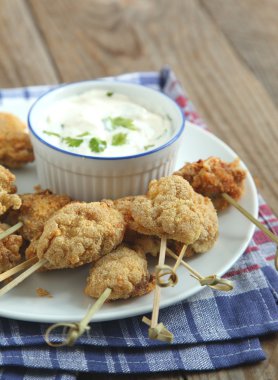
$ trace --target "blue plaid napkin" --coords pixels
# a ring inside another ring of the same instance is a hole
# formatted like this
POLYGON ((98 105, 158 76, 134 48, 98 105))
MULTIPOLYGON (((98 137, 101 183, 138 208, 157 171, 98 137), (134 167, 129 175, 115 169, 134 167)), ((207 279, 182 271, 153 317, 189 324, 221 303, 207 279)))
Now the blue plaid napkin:
MULTIPOLYGON (((112 322, 94 323, 90 332, 80 338, 73 348, 51 348, 46 345, 43 336, 49 325, 36 323, 24 322, 0 318, 0 379, 75 379, 78 372, 115 373, 119 374, 161 372, 182 370, 197 371, 218 369, 261 360, 265 358, 258 336, 278 331, 278 275, 273 267, 273 260, 276 246, 257 229, 252 240, 244 254, 225 276, 233 280, 236 286, 234 290, 228 293, 216 292, 207 287, 186 301, 162 310, 159 318, 175 336, 175 342, 171 345, 148 339, 147 328, 141 321, 141 316, 112 322)), ((201 127, 206 127, 198 116, 172 71, 165 69, 160 72, 126 74, 115 78, 124 81, 139 83, 166 92, 182 107, 188 119, 201 127)), ((43 86, 20 89, 4 90, 0 91, 0 101, 6 110, 25 101, 31 103, 43 92, 50 87, 43 86)), ((278 222, 260 196, 260 221, 274 232, 278 233, 278 222)), ((57 342, 62 339, 57 333, 55 337, 57 342)))

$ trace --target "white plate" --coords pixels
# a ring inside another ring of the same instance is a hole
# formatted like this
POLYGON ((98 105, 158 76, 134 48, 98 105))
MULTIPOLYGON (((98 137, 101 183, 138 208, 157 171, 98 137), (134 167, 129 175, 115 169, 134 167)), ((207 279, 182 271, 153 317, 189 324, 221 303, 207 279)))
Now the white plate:
MULTIPOLYGON (((83 291, 89 266, 72 270, 64 270, 34 274, 9 293, 0 299, 0 316, 28 321, 45 322, 76 321, 81 320, 92 300, 84 295, 83 291), (39 287, 46 289, 52 294, 54 298, 41 298, 36 295, 36 290, 39 287)), ((219 215, 220 234, 216 245, 208 252, 190 260, 190 264, 198 271, 204 275, 214 274, 223 275, 241 255, 247 246, 254 232, 254 226, 235 209, 231 207, 219 215)), ((213 155, 228 161, 233 160, 237 155, 223 142, 208 132, 188 123, 185 134, 183 148, 179 155, 177 169, 184 165, 184 161, 193 161, 213 155)), ((152 310, 153 293, 142 297, 105 304, 99 312, 94 316, 93 321, 99 321, 114 320, 146 313, 152 310)), ((163 289, 161 297, 161 308, 169 306, 187 298, 202 289, 198 282, 192 278, 184 268, 180 267, 178 271, 179 281, 176 287, 163 289)), ((20 193, 33 191, 33 186, 37 184, 37 180, 34 165, 30 165, 20 171, 16 171, 18 189, 20 193)), ((246 182, 246 191, 240 202, 255 218, 258 212, 258 205, 256 189, 252 177, 248 174, 246 182)))

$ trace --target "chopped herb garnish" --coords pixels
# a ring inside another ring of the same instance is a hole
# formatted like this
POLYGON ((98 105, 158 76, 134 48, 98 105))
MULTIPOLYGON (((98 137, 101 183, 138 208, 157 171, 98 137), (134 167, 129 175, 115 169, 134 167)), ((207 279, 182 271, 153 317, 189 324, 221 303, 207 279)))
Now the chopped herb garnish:
POLYGON ((114 93, 112 92, 108 92, 107 91, 106 96, 109 97, 113 96, 114 93))
POLYGON ((65 127, 65 124, 61 123, 63 124, 60 125, 62 129, 65 127))
POLYGON ((144 149, 145 151, 155 146, 154 144, 152 144, 144 146, 144 149))
POLYGON ((114 117, 116 118, 109 117, 108 120, 110 121, 112 128, 112 129, 116 129, 118 127, 123 127, 128 129, 131 130, 137 131, 138 129, 135 125, 134 127, 133 121, 132 119, 121 117, 114 117))
POLYGON ((172 119, 169 114, 166 114, 167 119, 170 121, 172 121, 172 119))
POLYGON ((60 134, 54 132, 43 130, 43 134, 44 133, 50 136, 60 137, 60 134))
POLYGON ((84 137, 90 135, 90 133, 89 132, 85 132, 76 136, 77 137, 84 137))
POLYGON ((69 147, 78 147, 82 144, 84 140, 82 139, 73 138, 69 137, 66 137, 62 139, 69 147))
POLYGON ((127 137, 127 133, 119 133, 114 135, 113 134, 112 140, 112 144, 113 146, 117 146, 126 144, 127 137))
POLYGON ((90 139, 89 146, 92 152, 94 152, 98 153, 102 152, 106 149, 107 145, 107 142, 104 140, 99 139, 99 138, 94 137, 90 139))

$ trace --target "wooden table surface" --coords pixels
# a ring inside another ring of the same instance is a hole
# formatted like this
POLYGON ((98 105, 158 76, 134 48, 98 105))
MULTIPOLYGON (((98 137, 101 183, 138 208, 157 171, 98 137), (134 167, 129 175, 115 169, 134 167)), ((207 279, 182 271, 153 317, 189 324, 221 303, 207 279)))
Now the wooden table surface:
MULTIPOLYGON (((0 0, 0 88, 83 80, 134 71, 158 70, 165 64, 170 65, 212 131, 231 146, 246 163, 254 177, 261 192, 274 211, 278 214, 278 156, 277 152, 278 130, 278 0, 89 0, 0 0)), ((278 335, 261 339, 268 358, 264 362, 228 370, 193 374, 186 373, 146 376, 128 376, 128 379, 176 380, 235 379, 278 379, 278 335)), ((79 379, 109 379, 108 376, 83 376, 79 379)))

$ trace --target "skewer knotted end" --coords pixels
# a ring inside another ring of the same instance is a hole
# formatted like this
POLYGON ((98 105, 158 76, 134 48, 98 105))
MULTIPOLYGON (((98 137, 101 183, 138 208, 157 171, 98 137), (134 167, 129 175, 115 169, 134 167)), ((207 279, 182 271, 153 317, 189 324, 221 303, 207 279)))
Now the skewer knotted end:
MULTIPOLYGON (((149 327, 148 334, 150 339, 158 340, 169 343, 172 343, 174 339, 174 335, 162 324, 164 323, 160 323, 153 327, 149 327)), ((151 326, 151 319, 150 321, 147 317, 143 317, 142 321, 149 326, 151 326)))
POLYGON ((79 323, 58 323, 50 326, 47 330, 45 334, 45 340, 48 345, 52 347, 54 347, 73 346, 78 338, 86 331, 90 331, 90 326, 83 326, 79 323), (50 334, 56 329, 60 327, 64 327, 64 332, 62 335, 63 339, 64 338, 61 342, 57 343, 53 343, 50 339, 50 334), (66 329, 68 329, 67 333, 66 329))
POLYGON ((169 266, 164 264, 165 265, 156 266, 155 270, 156 284, 161 287, 167 287, 172 286, 172 287, 176 285, 178 281, 178 277, 176 273, 173 269, 173 268, 169 266), (163 280, 162 278, 168 275, 169 277, 167 281, 163 280))
MULTIPOLYGON (((211 275, 209 276, 200 278, 200 279, 197 278, 199 282, 201 286, 208 286, 214 289, 224 291, 229 291, 233 290, 234 287, 232 281, 225 279, 223 279, 215 275, 211 275)), ((197 277, 193 276, 194 277, 196 278, 197 277)))

